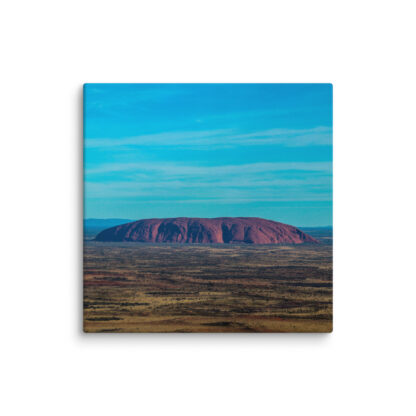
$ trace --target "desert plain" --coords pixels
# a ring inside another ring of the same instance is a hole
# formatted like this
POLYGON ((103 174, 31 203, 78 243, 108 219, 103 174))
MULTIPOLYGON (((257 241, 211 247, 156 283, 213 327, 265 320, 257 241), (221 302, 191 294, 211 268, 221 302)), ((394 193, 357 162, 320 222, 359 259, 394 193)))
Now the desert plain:
POLYGON ((332 332, 332 230, 306 230, 319 240, 320 244, 283 245, 231 244, 160 244, 129 242, 100 242, 90 239, 84 240, 84 332, 332 332))

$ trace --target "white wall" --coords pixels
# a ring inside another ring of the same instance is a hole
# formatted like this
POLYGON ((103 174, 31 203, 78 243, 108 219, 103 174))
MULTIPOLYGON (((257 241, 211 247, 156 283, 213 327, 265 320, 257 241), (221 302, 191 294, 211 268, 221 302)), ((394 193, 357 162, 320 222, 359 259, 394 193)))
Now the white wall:
POLYGON ((163 1, 81 1, 63 2, 39 0, 2 3, 0 15, 1 55, 1 213, 1 384, 0 410, 3 415, 262 415, 266 414, 299 415, 414 415, 415 333, 415 130, 415 27, 411 1, 268 1, 163 1), (332 82, 334 86, 335 176, 335 331, 329 335, 83 335, 81 331, 81 142, 82 126, 81 87, 84 82, 152 82, 332 82))

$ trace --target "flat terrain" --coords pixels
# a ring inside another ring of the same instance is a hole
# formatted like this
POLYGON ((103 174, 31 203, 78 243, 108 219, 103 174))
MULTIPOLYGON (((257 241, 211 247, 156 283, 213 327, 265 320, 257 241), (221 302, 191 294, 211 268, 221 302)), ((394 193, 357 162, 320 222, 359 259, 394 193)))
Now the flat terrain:
POLYGON ((332 330, 332 244, 287 246, 271 245, 207 245, 124 243, 108 243, 85 241, 84 252, 84 331, 89 332, 328 332, 332 330))

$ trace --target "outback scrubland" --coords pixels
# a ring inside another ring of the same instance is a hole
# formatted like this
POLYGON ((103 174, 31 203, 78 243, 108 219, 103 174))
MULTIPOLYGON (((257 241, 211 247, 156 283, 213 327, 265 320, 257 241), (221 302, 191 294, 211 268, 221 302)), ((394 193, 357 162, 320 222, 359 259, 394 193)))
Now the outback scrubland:
POLYGON ((84 331, 89 332, 330 332, 332 328, 332 236, 325 234, 320 236, 322 243, 310 245, 229 245, 125 243, 85 241, 84 250, 84 331))

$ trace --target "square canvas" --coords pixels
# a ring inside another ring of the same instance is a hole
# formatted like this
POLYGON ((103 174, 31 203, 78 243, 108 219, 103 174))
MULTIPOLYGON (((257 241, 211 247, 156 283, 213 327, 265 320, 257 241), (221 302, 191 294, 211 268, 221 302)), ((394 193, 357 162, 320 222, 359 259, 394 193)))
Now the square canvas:
POLYGON ((84 332, 332 332, 332 84, 84 84, 84 332))

